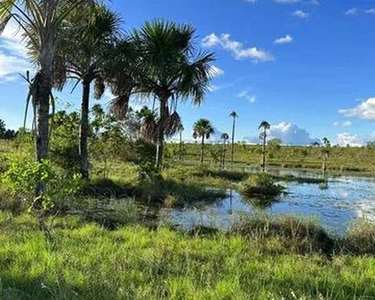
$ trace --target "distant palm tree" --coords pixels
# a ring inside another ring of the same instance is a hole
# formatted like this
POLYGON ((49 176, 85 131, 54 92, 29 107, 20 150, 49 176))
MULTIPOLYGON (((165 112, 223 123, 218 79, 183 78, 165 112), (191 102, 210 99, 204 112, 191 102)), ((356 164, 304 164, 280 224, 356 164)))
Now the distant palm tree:
POLYGON ((138 66, 138 70, 141 76, 138 76, 139 84, 138 89, 141 95, 148 97, 155 97, 159 103, 159 111, 157 127, 157 140, 156 163, 157 168, 162 168, 164 148, 164 140, 166 135, 170 136, 176 133, 180 118, 177 112, 177 101, 181 100, 185 100, 191 97, 194 104, 199 105, 202 101, 209 88, 210 82, 213 75, 211 63, 215 60, 213 53, 204 53, 198 51, 194 44, 194 39, 195 29, 187 25, 179 25, 173 22, 169 22, 161 20, 157 20, 152 22, 147 22, 138 30, 134 31, 132 37, 138 48, 142 58, 138 66))
POLYGON ((184 127, 181 121, 180 124, 178 126, 178 130, 180 139, 179 144, 179 158, 180 162, 182 160, 183 150, 183 136, 182 136, 184 129, 184 127))
POLYGON ((261 168, 262 166, 262 171, 265 172, 266 170, 266 152, 267 134, 267 129, 268 131, 271 127, 270 123, 266 122, 268 121, 263 121, 258 128, 258 130, 263 129, 263 131, 260 136, 263 141, 262 156, 262 163, 261 168))
POLYGON ((328 164, 328 160, 330 151, 330 147, 331 145, 329 140, 326 137, 322 139, 322 144, 321 153, 323 161, 322 169, 323 171, 324 176, 326 172, 328 167, 327 164, 328 164))
POLYGON ((229 137, 230 136, 226 133, 223 133, 221 136, 221 138, 223 141, 222 159, 222 167, 225 168, 225 164, 226 148, 226 142, 228 141, 229 137))
POLYGON ((206 119, 200 119, 194 124, 193 131, 193 137, 194 139, 201 138, 201 161, 202 165, 204 161, 204 149, 205 139, 209 139, 214 132, 215 132, 213 127, 210 121, 206 119))
POLYGON ((235 138, 236 124, 236 120, 238 117, 237 113, 234 110, 230 115, 233 119, 232 136, 231 154, 231 163, 233 166, 234 162, 234 144, 235 138))

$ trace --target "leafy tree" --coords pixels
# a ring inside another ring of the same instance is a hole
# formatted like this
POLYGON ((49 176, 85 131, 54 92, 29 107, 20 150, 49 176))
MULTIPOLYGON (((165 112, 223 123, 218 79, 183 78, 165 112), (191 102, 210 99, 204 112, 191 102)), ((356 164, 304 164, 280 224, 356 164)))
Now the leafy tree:
POLYGON ((262 148, 262 163, 261 168, 262 166, 262 171, 265 172, 266 170, 266 154, 267 136, 267 129, 268 131, 271 127, 270 123, 269 123, 266 121, 261 122, 261 123, 258 128, 259 130, 262 129, 263 131, 260 136, 260 137, 262 140, 263 145, 262 148))
POLYGON ((236 124, 236 120, 238 117, 238 115, 234 110, 230 115, 233 119, 232 133, 232 137, 231 152, 231 162, 232 166, 234 162, 234 144, 235 138, 236 124))
POLYGON ((140 63, 138 65, 137 72, 142 75, 137 77, 138 85, 137 89, 142 95, 147 97, 152 96, 158 100, 159 106, 159 114, 156 126, 157 134, 157 140, 156 163, 157 168, 162 168, 165 136, 170 136, 176 133, 180 122, 180 118, 177 112, 177 102, 192 97, 194 104, 200 105, 208 89, 212 75, 212 68, 210 64, 214 61, 214 55, 211 53, 203 53, 198 51, 193 42, 195 30, 191 26, 178 24, 161 20, 155 21, 146 23, 138 30, 134 31, 132 38, 136 44, 141 57, 140 63))
POLYGON ((59 70, 60 77, 58 80, 61 89, 64 85, 67 79, 71 79, 76 80, 76 85, 82 82, 81 120, 80 129, 80 142, 79 147, 82 178, 89 179, 88 135, 89 133, 89 109, 91 84, 95 81, 95 98, 99 99, 103 94, 105 89, 104 82, 103 67, 107 58, 107 53, 111 47, 114 41, 119 34, 120 26, 120 19, 118 15, 101 5, 95 5, 90 8, 83 17, 81 14, 72 14, 68 20, 73 23, 81 22, 80 31, 69 26, 66 34, 67 38, 60 45, 59 53, 63 70, 59 70))
POLYGON ((1 118, 0 120, 0 137, 1 139, 4 135, 6 131, 6 127, 5 123, 1 118))
POLYGON ((204 161, 204 149, 205 139, 209 139, 214 132, 215 132, 213 127, 210 121, 206 119, 200 119, 194 124, 193 131, 193 137, 194 139, 201 138, 201 161, 202 165, 204 161))

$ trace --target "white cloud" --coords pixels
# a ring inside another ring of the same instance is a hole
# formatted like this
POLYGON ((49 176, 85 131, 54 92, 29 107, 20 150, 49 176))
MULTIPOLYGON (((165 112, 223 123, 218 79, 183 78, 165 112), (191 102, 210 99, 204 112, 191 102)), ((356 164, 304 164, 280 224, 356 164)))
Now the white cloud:
MULTIPOLYGON (((272 125, 271 124, 271 128, 269 132, 269 141, 276 138, 281 140, 283 144, 294 145, 309 145, 315 142, 320 142, 320 140, 311 138, 310 133, 294 124, 287 122, 282 122, 278 124, 272 125)), ((255 136, 253 137, 248 137, 244 139, 254 143, 259 143, 259 136, 255 136)))
POLYGON ((235 41, 230 39, 230 34, 222 34, 219 36, 213 33, 203 38, 202 43, 203 47, 211 48, 216 46, 220 46, 223 49, 231 52, 237 60, 244 59, 249 59, 255 62, 262 62, 267 61, 274 60, 274 57, 269 53, 265 51, 261 50, 256 47, 244 48, 244 46, 241 42, 235 41))
POLYGON ((366 10, 365 9, 365 13, 370 14, 375 14, 375 8, 370 9, 366 10))
POLYGON ((279 38, 274 41, 274 44, 285 44, 293 42, 293 37, 289 35, 287 35, 284 37, 279 38))
POLYGON ((342 122, 334 122, 333 125, 337 127, 348 127, 352 126, 352 122, 350 121, 346 121, 342 122))
POLYGON ((309 14, 301 10, 297 10, 293 12, 292 15, 293 16, 298 18, 305 19, 309 18, 309 14))
POLYGON ((275 0, 276 3, 283 4, 293 4, 301 2, 301 0, 275 0))
POLYGON ((375 98, 369 98, 357 106, 353 108, 347 109, 342 109, 338 112, 348 117, 355 117, 360 119, 367 120, 375 121, 375 98))
POLYGON ((246 91, 243 91, 237 95, 238 98, 242 98, 247 100, 251 103, 255 103, 256 101, 256 96, 251 94, 251 93, 245 90, 246 91))
POLYGON ((368 142, 373 141, 374 141, 375 137, 375 135, 374 134, 366 136, 360 136, 356 134, 345 133, 341 133, 337 135, 337 144, 341 146, 345 146, 349 145, 353 147, 358 147, 365 146, 368 142))
POLYGON ((244 0, 249 3, 254 4, 258 1, 256 0, 244 0))
POLYGON ((356 7, 352 7, 354 8, 349 9, 345 12, 343 13, 348 16, 353 16, 358 15, 358 9, 356 7))
POLYGON ((20 78, 19 73, 24 73, 28 70, 32 69, 31 65, 27 59, 27 50, 24 42, 22 38, 22 32, 16 28, 18 28, 17 24, 13 21, 8 24, 3 33, 0 37, 0 83, 14 81, 20 78))

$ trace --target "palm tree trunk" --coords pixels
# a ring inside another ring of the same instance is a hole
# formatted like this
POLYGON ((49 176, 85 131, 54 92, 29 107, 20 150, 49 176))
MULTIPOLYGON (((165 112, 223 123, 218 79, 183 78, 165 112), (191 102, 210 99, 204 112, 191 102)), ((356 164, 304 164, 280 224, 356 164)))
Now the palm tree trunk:
POLYGON ((236 123, 236 119, 234 116, 233 120, 232 137, 231 154, 231 165, 235 164, 234 163, 234 147, 235 135, 236 123))
POLYGON ((164 147, 164 143, 165 119, 167 111, 167 104, 168 99, 165 97, 161 98, 160 97, 160 101, 159 116, 160 118, 158 126, 157 142, 156 161, 156 167, 160 170, 162 169, 163 163, 164 147))
POLYGON ((201 164, 205 163, 204 162, 204 144, 205 140, 204 136, 202 136, 201 149, 201 164))
POLYGON ((223 147, 222 154, 223 152, 222 157, 222 166, 224 170, 225 168, 225 160, 226 152, 225 154, 226 149, 225 148, 226 144, 226 140, 225 139, 223 143, 223 147))
MULTIPOLYGON (((43 161, 41 160, 48 158, 49 148, 49 110, 50 106, 51 84, 51 78, 50 73, 43 70, 38 72, 35 78, 35 85, 33 89, 33 98, 35 102, 35 142, 36 150, 35 154, 37 163, 43 161)), ((45 189, 45 182, 39 182, 35 188, 36 196, 39 196, 45 189)))
POLYGON ((81 174, 83 179, 88 180, 89 178, 89 170, 88 147, 88 142, 89 120, 89 111, 90 89, 90 81, 84 79, 83 83, 83 88, 81 108, 81 113, 80 136, 80 145, 79 149, 80 161, 80 166, 81 174))
POLYGON ((262 171, 265 172, 266 168, 266 138, 267 138, 266 134, 267 134, 266 130, 264 130, 263 138, 263 142, 262 159, 262 171))
POLYGON ((180 131, 180 138, 179 153, 179 159, 181 162, 182 158, 182 131, 180 131))

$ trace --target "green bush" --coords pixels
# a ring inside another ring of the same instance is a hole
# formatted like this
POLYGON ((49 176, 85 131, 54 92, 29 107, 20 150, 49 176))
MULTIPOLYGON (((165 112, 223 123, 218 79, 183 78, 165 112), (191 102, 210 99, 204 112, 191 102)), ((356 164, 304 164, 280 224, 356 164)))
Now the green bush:
POLYGON ((253 197, 270 198, 274 198, 279 196, 283 193, 284 189, 282 186, 275 184, 273 177, 267 174, 261 173, 263 174, 256 174, 250 175, 250 177, 242 184, 241 191, 244 196, 249 198, 253 197))
POLYGON ((253 215, 242 218, 237 224, 235 224, 230 232, 236 234, 243 236, 250 239, 266 240, 272 238, 281 238, 280 242, 284 244, 284 249, 296 250, 302 253, 318 252, 329 253, 333 251, 334 241, 317 222, 311 219, 302 219, 290 216, 279 216, 277 217, 265 215, 253 215))
POLYGON ((375 223, 365 219, 359 219, 350 226, 343 240, 342 250, 350 254, 361 254, 359 255, 366 254, 375 255, 375 223))

